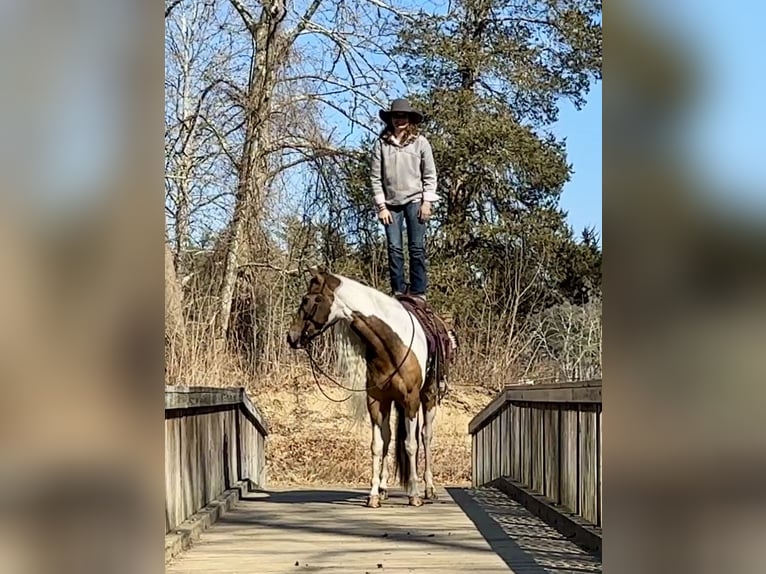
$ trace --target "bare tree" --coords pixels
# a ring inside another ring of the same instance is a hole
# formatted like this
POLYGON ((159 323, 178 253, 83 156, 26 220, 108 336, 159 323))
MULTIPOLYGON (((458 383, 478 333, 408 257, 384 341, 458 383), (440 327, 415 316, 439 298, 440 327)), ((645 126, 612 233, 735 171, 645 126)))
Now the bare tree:
POLYGON ((587 380, 600 378, 602 371, 602 328, 601 299, 593 295, 587 304, 579 306, 566 302, 549 308, 533 317, 531 321, 533 328, 532 336, 540 353, 538 358, 553 364, 557 370, 557 379, 568 381, 587 380))
POLYGON ((186 255, 207 236, 216 246, 215 260, 208 265, 215 294, 213 317, 214 337, 221 344, 230 332, 230 322, 239 283, 257 281, 269 264, 278 267, 293 266, 268 250, 273 241, 275 218, 271 216, 277 206, 298 208, 305 187, 316 181, 326 162, 355 144, 359 137, 377 128, 377 109, 389 99, 400 75, 390 54, 397 33, 396 20, 409 17, 403 9, 381 0, 166 0, 166 202, 177 271, 184 283, 192 273, 186 255))
POLYGON ((232 86, 232 95, 241 107, 241 133, 237 143, 236 164, 238 180, 232 217, 228 227, 226 256, 223 268, 216 328, 217 339, 223 339, 227 333, 235 287, 247 239, 264 234, 262 226, 269 196, 277 177, 288 169, 310 169, 313 160, 340 152, 333 139, 343 141, 348 134, 323 133, 321 119, 325 113, 332 113, 352 127, 366 124, 371 107, 382 104, 388 76, 394 71, 384 45, 371 40, 387 36, 380 33, 385 19, 399 11, 376 0, 356 4, 346 0, 310 0, 306 5, 288 4, 286 0, 267 0, 256 3, 239 0, 228 0, 241 20, 250 45, 250 64, 246 79, 240 87, 232 86), (372 60, 374 54, 384 57, 372 60))
POLYGON ((174 3, 166 12, 170 15, 166 19, 166 123, 165 136, 166 208, 174 243, 176 272, 184 276, 188 271, 185 258, 193 243, 192 237, 201 235, 206 225, 205 220, 215 219, 213 212, 231 192, 227 185, 231 170, 222 161, 226 151, 210 126, 225 124, 226 110, 220 104, 220 94, 229 63, 234 56, 234 48, 225 31, 226 22, 211 3, 201 2, 174 3), (193 220, 196 215, 202 223, 195 230, 193 220))

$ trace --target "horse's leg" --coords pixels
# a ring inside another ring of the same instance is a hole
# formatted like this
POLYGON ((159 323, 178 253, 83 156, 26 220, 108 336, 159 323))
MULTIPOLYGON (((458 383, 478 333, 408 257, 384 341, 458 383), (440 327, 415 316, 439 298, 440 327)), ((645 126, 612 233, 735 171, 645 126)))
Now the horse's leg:
POLYGON ((371 508, 376 508, 380 506, 380 495, 379 490, 381 478, 381 465, 383 457, 384 445, 383 430, 382 426, 383 420, 382 406, 380 402, 368 397, 368 410, 370 415, 372 434, 371 448, 372 460, 372 470, 371 487, 368 498, 367 506, 371 508))
POLYGON ((381 405, 382 417, 381 433, 383 442, 382 461, 382 470, 381 468, 379 491, 381 501, 388 499, 388 488, 387 484, 389 476, 389 469, 388 458, 391 435, 390 419, 391 403, 385 405, 381 405))
POLYGON ((417 459, 418 434, 417 429, 419 407, 414 409, 414 416, 411 418, 405 415, 406 438, 405 441, 405 450, 409 460, 411 474, 409 478, 408 490, 409 504, 413 506, 421 506, 423 502, 419 495, 418 490, 417 459))
POLYGON ((423 402, 423 417, 422 440, 424 448, 425 458, 425 468, 424 472, 425 488, 425 499, 436 499, 437 497, 433 481, 432 464, 432 454, 431 445, 433 434, 433 429, 436 410, 436 406, 434 403, 429 409, 427 404, 423 402))

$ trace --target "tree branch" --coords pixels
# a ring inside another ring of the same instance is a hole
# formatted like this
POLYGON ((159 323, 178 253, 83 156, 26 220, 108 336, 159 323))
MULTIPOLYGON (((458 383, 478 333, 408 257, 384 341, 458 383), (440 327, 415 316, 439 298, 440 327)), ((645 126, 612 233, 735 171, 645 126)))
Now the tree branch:
POLYGON ((284 274, 289 275, 296 275, 301 274, 301 269, 287 269, 278 267, 270 263, 264 262, 248 262, 246 263, 242 263, 238 265, 238 268, 265 268, 277 271, 284 274))
POLYGON ((228 0, 239 14, 248 30, 252 33, 253 29, 255 25, 255 19, 249 11, 240 0, 228 0))
POLYGON ((297 38, 304 30, 322 3, 322 0, 313 0, 312 4, 307 9, 296 26, 293 31, 288 34, 287 47, 291 47, 297 38))
POLYGON ((166 5, 164 18, 165 17, 166 20, 170 14, 175 7, 180 4, 183 0, 173 0, 168 4, 166 5))

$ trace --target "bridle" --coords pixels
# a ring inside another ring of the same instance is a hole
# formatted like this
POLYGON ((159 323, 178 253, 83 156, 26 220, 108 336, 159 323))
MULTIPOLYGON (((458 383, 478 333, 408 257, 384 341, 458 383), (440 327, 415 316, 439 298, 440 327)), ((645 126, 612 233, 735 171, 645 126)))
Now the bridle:
POLYGON ((339 319, 323 325, 314 319, 315 314, 319 303, 315 301, 310 314, 304 318, 304 326, 301 332, 301 340, 307 335, 307 330, 309 326, 309 322, 313 324, 318 330, 311 338, 305 340, 308 342, 318 337, 335 324, 339 319))

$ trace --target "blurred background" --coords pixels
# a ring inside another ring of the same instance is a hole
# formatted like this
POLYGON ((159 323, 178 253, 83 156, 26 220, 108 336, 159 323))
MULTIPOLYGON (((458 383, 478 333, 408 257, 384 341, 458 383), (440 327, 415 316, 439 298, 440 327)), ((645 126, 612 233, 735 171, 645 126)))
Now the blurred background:
POLYGON ((2 2, 0 9, 0 281, 0 572, 146 572, 162 570, 162 463, 163 282, 162 151, 163 118, 162 11, 148 2, 71 0, 53 1, 2 2))
MULTIPOLYGON (((164 16, 156 3, 113 0, 26 0, 0 3, 0 383, 0 570, 11 572, 148 572, 162 569, 162 382, 183 376, 175 354, 189 351, 168 344, 163 267, 167 244, 176 255, 179 188, 167 176, 183 164, 168 164, 168 106, 175 84, 166 86, 168 34, 204 33, 205 27, 180 22, 186 3, 166 2, 164 16)), ((549 245, 547 232, 555 229, 556 249, 532 252, 579 263, 572 277, 587 276, 590 254, 604 251, 609 265, 603 284, 605 361, 597 354, 605 379, 605 567, 608 572, 761 572, 764 564, 764 363, 766 304, 764 297, 764 164, 758 140, 764 125, 759 55, 765 42, 758 26, 766 10, 757 2, 611 3, 605 17, 608 97, 604 99, 604 223, 596 235, 583 237, 584 229, 601 221, 576 220, 578 199, 535 214, 538 235, 526 234, 532 225, 506 226, 499 235, 481 224, 464 228, 444 211, 437 214, 433 239, 456 251, 464 239, 477 242, 500 283, 541 261, 521 252, 492 251, 514 244, 502 237, 524 237, 528 245, 549 245), (518 263, 493 267, 493 256, 518 263)), ((339 181, 355 182, 354 154, 347 163, 316 162, 322 147, 361 146, 365 135, 358 125, 352 138, 295 120, 284 125, 296 154, 310 140, 315 171, 277 182, 275 189, 292 190, 298 218, 282 245, 296 245, 286 259, 261 258, 275 246, 261 240, 243 263, 277 266, 233 294, 268 299, 275 276, 296 288, 301 281, 292 271, 324 257, 306 237, 320 237, 327 249, 343 250, 328 222, 355 225, 366 220, 352 184, 343 189, 348 202, 333 206, 327 194, 339 181), (340 209, 348 218, 331 218, 332 210, 302 211, 318 204, 340 209)), ((264 378, 260 369, 295 374, 302 368, 283 359, 276 344, 281 317, 265 316, 274 326, 258 332, 270 353, 253 358, 251 346, 232 364, 247 385, 264 378)), ((593 293, 576 282, 573 294, 558 281, 539 296, 556 296, 562 315, 530 315, 529 333, 561 320, 593 317, 571 310, 588 304, 593 293)), ((368 281, 381 281, 379 245, 360 223, 356 237, 367 240, 367 260, 332 256, 340 271, 369 272, 368 281)), ((569 173, 551 145, 543 181, 511 181, 515 186, 530 183, 528 201, 546 203, 534 190, 561 191, 569 173)), ((513 362, 530 367, 528 375, 552 379, 573 366, 542 338, 541 361, 513 362)), ((223 327, 215 313, 193 325, 211 325, 198 363, 213 373, 222 366, 215 335, 223 327)), ((211 248, 200 258, 171 261, 174 273, 181 265, 188 290, 221 255, 211 248)), ((335 106, 354 113, 365 126, 383 101, 370 95, 371 84, 354 84, 365 96, 335 106)), ((448 112, 460 106, 420 85, 418 105, 448 112)), ((493 122, 493 138, 513 136, 527 145, 514 158, 531 157, 540 143, 493 122)), ((526 85, 531 119, 548 126, 544 97, 526 85)), ((468 343, 486 351, 504 342, 484 337, 488 324, 477 320, 468 343)), ((434 259, 436 283, 458 291, 465 281, 448 281, 449 260, 434 259)), ((211 24, 221 38, 242 26, 213 9, 211 24)), ((203 204, 201 213, 231 214, 231 194, 203 204)), ((444 291, 442 300, 480 306, 485 301, 444 291)), ((235 307, 235 324, 253 333, 248 314, 235 307)), ((342 20, 325 13, 326 21, 356 28, 369 20, 342 20)), ((388 76, 374 79, 378 95, 393 91, 388 76)), ((583 55, 593 48, 586 35, 573 35, 583 55)), ((195 230, 214 246, 219 228, 195 230)), ((597 67, 586 59, 576 63, 589 78, 597 67)), ((492 370, 475 373, 493 392, 492 370)), ((302 90, 320 88, 304 73, 302 90)), ((197 300, 204 312, 208 294, 200 287, 197 300)), ((312 118, 308 105, 290 119, 312 118)), ((303 62, 322 69, 333 59, 303 62)), ((484 299, 500 298, 504 292, 488 290, 484 299)), ((464 214, 484 218, 467 204, 464 214)), ((564 277, 573 270, 551 264, 564 277)), ((228 97, 237 99, 237 86, 229 86, 228 97)), ((236 58, 213 64, 238 66, 236 58)), ((577 81, 567 88, 577 100, 577 81)), ((260 226, 245 231, 262 238, 260 226)), ((290 298, 278 300, 288 314, 290 298)), ((267 172, 285 167, 266 163, 267 172)), ((484 321, 508 319, 485 314, 484 321)), ((601 3, 581 3, 597 11, 601 3)))
POLYGON ((766 437, 763 428, 766 326, 766 303, 764 299, 765 175, 760 141, 765 115, 759 101, 765 79, 756 70, 764 39, 757 29, 764 7, 756 2, 678 2, 671 4, 622 2, 610 4, 605 21, 607 44, 605 74, 610 88, 604 106, 604 151, 605 279, 605 355, 604 496, 605 566, 609 572, 761 572, 765 549, 755 541, 764 539, 763 460, 766 437))

